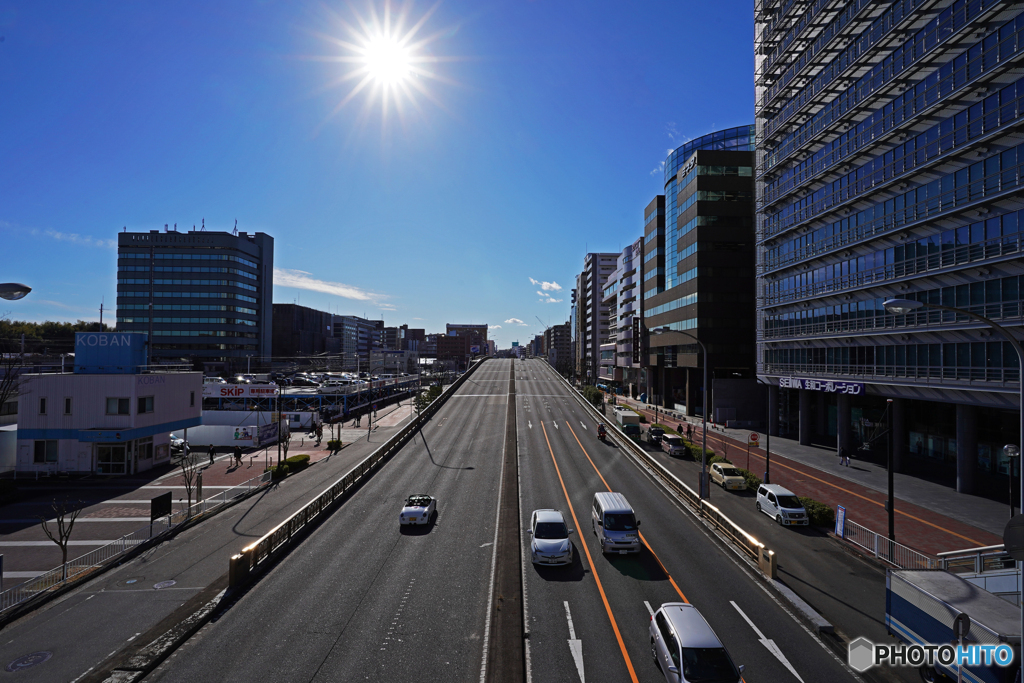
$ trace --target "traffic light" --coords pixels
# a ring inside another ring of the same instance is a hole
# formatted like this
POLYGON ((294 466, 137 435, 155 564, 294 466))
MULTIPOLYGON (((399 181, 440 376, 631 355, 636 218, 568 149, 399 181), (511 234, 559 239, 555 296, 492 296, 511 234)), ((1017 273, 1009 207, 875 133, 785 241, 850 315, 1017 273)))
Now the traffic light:
POLYGON ((641 354, 641 344, 642 342, 640 333, 641 327, 640 317, 634 315, 632 322, 632 362, 635 364, 640 364, 641 354))

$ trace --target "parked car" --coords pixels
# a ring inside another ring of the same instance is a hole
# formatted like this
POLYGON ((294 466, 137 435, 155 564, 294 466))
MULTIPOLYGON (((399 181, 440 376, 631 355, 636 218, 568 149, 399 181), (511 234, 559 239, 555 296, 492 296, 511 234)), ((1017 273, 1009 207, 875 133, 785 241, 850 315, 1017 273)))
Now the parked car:
POLYGON ((661 442, 662 449, 672 457, 684 457, 687 453, 687 448, 680 436, 674 435, 663 435, 661 442))
POLYGON ((649 631, 652 656, 669 683, 682 683, 712 681, 716 683, 734 683, 740 681, 744 666, 736 666, 720 640, 705 619, 693 605, 686 603, 664 603, 655 613, 650 622, 649 631))
POLYGON ((795 494, 780 485, 762 484, 757 490, 756 509, 768 515, 781 525, 809 525, 809 519, 806 511, 795 494))
POLYGON ((187 442, 182 438, 171 432, 170 437, 170 449, 172 453, 183 453, 188 446, 187 442))
POLYGON ((549 565, 560 564, 573 564, 572 544, 568 537, 572 532, 567 526, 561 512, 553 509, 540 509, 533 512, 531 518, 531 525, 528 531, 531 536, 531 558, 533 563, 549 565))
POLYGON ((407 498, 400 514, 400 525, 421 525, 428 524, 436 513, 436 499, 429 495, 425 494, 413 494, 407 498))
POLYGON ((662 428, 652 426, 648 429, 647 434, 647 439, 649 443, 654 444, 660 444, 665 432, 662 428))
POLYGON ((276 384, 283 387, 292 385, 292 379, 285 377, 280 377, 272 381, 276 384))
POLYGON ((311 379, 304 377, 295 377, 292 381, 292 386, 301 387, 318 387, 319 383, 311 379))
POLYGON ((235 384, 252 384, 251 380, 248 379, 241 375, 237 375, 231 379, 230 383, 235 384))
POLYGON ((228 382, 224 379, 220 377, 213 376, 211 377, 204 377, 204 384, 227 384, 228 382))
POLYGON ((746 490, 746 479, 738 469, 729 464, 723 463, 714 463, 710 469, 710 476, 712 481, 720 485, 723 489, 732 490, 746 490))

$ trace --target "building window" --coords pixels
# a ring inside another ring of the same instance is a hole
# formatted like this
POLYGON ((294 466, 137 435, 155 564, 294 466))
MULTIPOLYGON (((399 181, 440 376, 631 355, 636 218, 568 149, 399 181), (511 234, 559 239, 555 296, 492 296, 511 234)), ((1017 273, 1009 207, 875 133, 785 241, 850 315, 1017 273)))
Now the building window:
POLYGON ((152 459, 154 452, 152 436, 137 440, 137 443, 136 453, 139 460, 143 460, 152 459))
POLYGON ((191 392, 190 393, 190 407, 194 407, 195 401, 194 403, 195 396, 195 392, 193 391, 191 392))
POLYGON ((106 414, 111 415, 130 415, 130 399, 126 398, 112 398, 108 397, 106 400, 106 414))
POLYGON ((15 401, 8 401, 0 406, 0 416, 14 415, 18 415, 18 403, 15 399, 15 401))
POLYGON ((44 397, 39 399, 39 414, 44 416, 47 412, 47 399, 44 397))
POLYGON ((58 440, 38 440, 34 442, 34 463, 54 463, 58 461, 58 440))
POLYGON ((154 412, 154 397, 150 396, 148 397, 138 397, 137 402, 137 414, 145 414, 154 412))
POLYGON ((72 415, 72 397, 65 397, 64 402, 64 415, 72 415))

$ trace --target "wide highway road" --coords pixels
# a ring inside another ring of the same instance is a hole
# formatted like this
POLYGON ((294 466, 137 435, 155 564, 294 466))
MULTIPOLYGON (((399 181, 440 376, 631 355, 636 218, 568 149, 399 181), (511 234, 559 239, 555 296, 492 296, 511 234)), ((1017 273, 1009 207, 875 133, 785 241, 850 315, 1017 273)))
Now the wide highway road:
POLYGON ((745 682, 855 681, 853 674, 781 605, 778 597, 751 575, 751 569, 717 541, 615 446, 596 439, 596 421, 571 397, 568 389, 546 362, 516 361, 516 391, 522 525, 527 528, 533 509, 558 508, 574 530, 575 564, 571 567, 533 567, 529 560, 529 535, 524 535, 523 550, 527 565, 525 581, 530 669, 533 681, 665 681, 652 660, 649 636, 650 611, 663 603, 686 601, 697 606, 738 664, 745 665, 745 682), (610 490, 623 493, 636 511, 645 547, 638 556, 602 556, 590 519, 594 492, 610 490))
POLYGON ((648 632, 651 611, 666 602, 690 601, 700 610, 744 672, 744 681, 853 681, 855 676, 790 613, 779 597, 754 576, 752 569, 714 537, 619 449, 596 439, 596 424, 546 362, 491 360, 481 366, 411 442, 287 557, 146 679, 160 681, 234 681, 479 680, 486 643, 510 372, 514 367, 528 674, 531 681, 664 681, 652 659, 648 632), (621 491, 638 512, 644 547, 639 555, 603 557, 593 535, 590 509, 595 491, 621 491), (534 567, 530 562, 528 529, 531 511, 541 508, 560 509, 572 528, 575 562, 571 567, 534 567), (402 533, 396 519, 404 496, 421 491, 438 497, 438 523, 420 533, 402 533))
POLYGON ((483 659, 487 611, 490 592, 511 360, 485 362, 400 452, 283 560, 214 621, 206 626, 145 680, 170 681, 478 681, 483 659), (438 498, 437 523, 421 529, 399 529, 398 517, 405 497, 422 492, 438 498))

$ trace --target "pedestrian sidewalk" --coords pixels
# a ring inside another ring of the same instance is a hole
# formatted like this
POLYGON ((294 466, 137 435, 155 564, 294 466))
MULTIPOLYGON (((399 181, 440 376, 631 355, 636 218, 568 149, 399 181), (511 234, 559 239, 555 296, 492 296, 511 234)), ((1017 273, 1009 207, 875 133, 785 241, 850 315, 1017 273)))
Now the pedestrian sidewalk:
MULTIPOLYGON (((928 554, 1002 543, 1002 530, 1009 517, 1008 506, 984 498, 959 493, 952 488, 907 475, 894 474, 895 513, 895 537, 897 542, 928 554)), ((770 483, 783 485, 798 495, 813 498, 834 508, 840 504, 847 510, 847 519, 883 535, 888 533, 888 515, 885 509, 887 493, 887 468, 853 458, 850 466, 840 466, 838 456, 832 449, 802 445, 790 439, 771 437, 770 483)), ((708 424, 707 447, 737 465, 762 477, 766 466, 765 448, 750 446, 748 459, 747 437, 750 431, 724 428, 708 424)), ((659 409, 659 421, 673 428, 688 421, 694 425, 693 440, 699 444, 701 436, 701 420, 671 417, 659 409)), ((650 422, 654 421, 654 408, 618 395, 616 400, 645 414, 650 422)))

